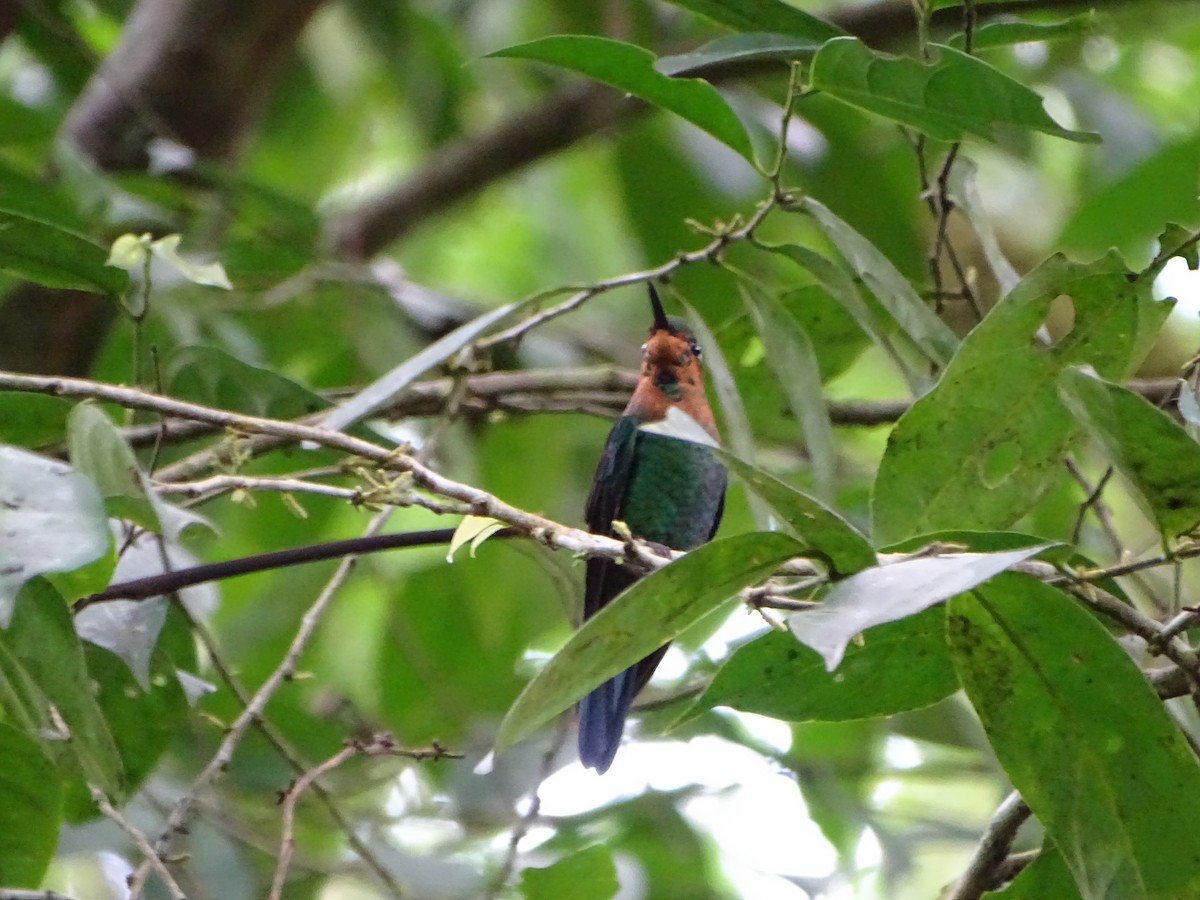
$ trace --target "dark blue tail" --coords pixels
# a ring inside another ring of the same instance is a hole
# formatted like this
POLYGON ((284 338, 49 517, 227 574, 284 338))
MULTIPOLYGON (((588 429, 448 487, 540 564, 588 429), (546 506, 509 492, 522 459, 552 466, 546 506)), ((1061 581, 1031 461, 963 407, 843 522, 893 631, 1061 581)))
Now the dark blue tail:
POLYGON ((611 679, 586 696, 579 704, 579 754, 581 762, 601 774, 608 770, 614 758, 622 736, 624 725, 634 694, 636 665, 611 679))
POLYGON ((591 692, 579 703, 579 755, 582 763, 602 774, 610 767, 619 746, 628 713, 633 700, 649 680, 670 645, 665 645, 591 692))

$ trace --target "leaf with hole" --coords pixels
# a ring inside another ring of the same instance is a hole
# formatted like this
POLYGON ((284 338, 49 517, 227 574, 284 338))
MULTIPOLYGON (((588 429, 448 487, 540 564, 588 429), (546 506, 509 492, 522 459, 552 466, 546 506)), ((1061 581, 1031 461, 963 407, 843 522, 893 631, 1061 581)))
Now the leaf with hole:
POLYGON ((1029 509, 1056 479, 1063 477, 1061 459, 1079 431, 1057 395, 1057 375, 1068 366, 1088 363, 1107 377, 1122 377, 1141 360, 1172 305, 1152 299, 1150 279, 1136 279, 1114 253, 1090 264, 1078 264, 1056 255, 1025 277, 967 337, 935 388, 911 406, 894 428, 875 480, 873 503, 875 539, 881 545, 944 529, 994 530, 1008 527, 1029 509), (1047 347, 1038 334, 1057 297, 1067 297, 1073 317, 1068 330, 1047 347))

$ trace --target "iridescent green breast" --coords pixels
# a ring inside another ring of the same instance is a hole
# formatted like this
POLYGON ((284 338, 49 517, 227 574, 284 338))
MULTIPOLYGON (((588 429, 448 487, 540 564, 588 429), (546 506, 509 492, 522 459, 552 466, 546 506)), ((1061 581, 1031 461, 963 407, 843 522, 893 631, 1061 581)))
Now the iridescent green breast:
POLYGON ((644 431, 637 432, 629 481, 617 517, 625 522, 636 536, 680 550, 692 549, 708 541, 720 515, 727 479, 725 469, 708 446, 644 431))

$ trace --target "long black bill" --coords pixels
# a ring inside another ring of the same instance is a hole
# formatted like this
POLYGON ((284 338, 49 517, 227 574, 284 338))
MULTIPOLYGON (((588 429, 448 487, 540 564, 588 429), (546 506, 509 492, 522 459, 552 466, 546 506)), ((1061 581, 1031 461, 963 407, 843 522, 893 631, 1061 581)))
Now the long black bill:
POLYGON ((671 328, 662 305, 658 294, 653 284, 648 282, 648 286, 651 304, 654 316, 654 329, 670 332, 671 328))

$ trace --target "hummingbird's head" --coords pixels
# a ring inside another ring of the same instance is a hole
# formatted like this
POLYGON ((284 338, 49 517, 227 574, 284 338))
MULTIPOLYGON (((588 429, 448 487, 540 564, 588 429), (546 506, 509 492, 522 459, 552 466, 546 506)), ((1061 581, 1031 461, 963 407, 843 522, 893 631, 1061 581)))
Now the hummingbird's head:
POLYGON ((701 349, 693 333, 683 320, 666 315, 653 285, 648 285, 654 318, 646 342, 642 348, 642 363, 638 388, 635 392, 636 405, 645 420, 656 421, 664 417, 669 406, 677 406, 707 429, 713 430, 713 419, 705 395, 700 361, 701 349))

